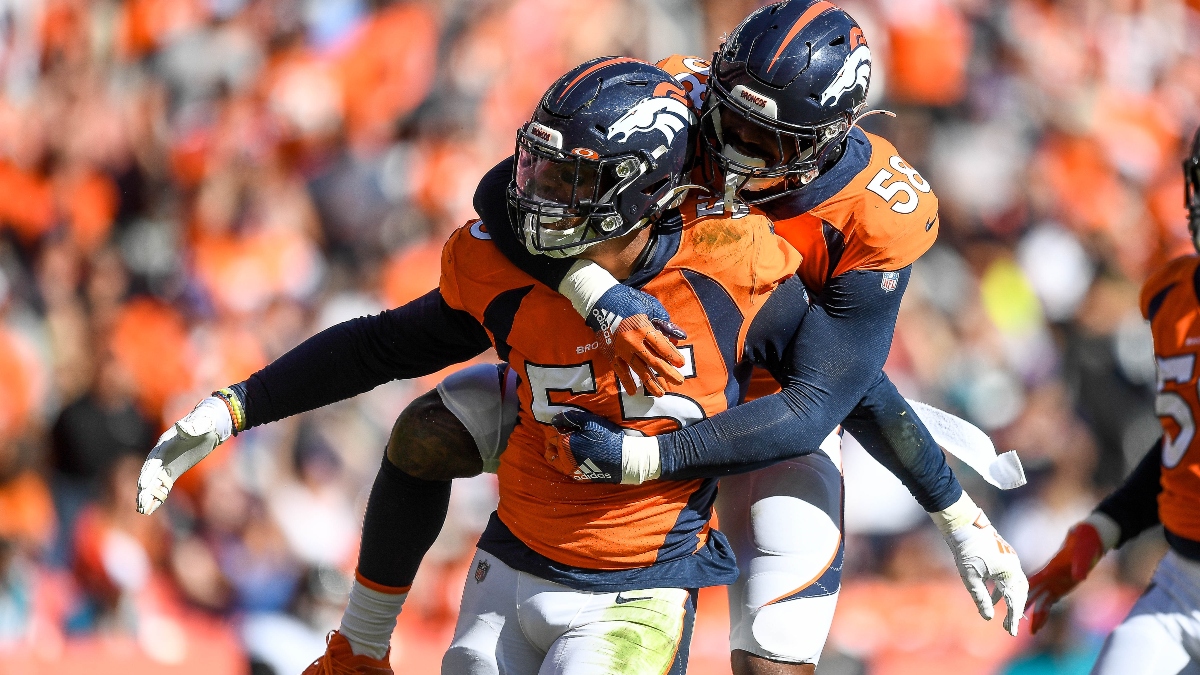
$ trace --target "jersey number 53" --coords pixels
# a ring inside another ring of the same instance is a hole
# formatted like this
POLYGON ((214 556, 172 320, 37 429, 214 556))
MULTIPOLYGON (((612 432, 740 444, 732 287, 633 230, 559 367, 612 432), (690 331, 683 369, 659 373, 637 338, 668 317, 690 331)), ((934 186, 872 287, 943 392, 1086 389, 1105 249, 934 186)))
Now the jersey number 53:
MULTIPOLYGON (((541 365, 526 362, 525 368, 532 395, 532 414, 539 423, 550 424, 556 413, 578 406, 552 402, 551 397, 553 393, 576 395, 597 393, 593 367, 591 361, 580 364, 563 366, 541 365)), ((637 421, 655 419, 671 419, 681 428, 706 418, 705 411, 697 401, 681 394, 670 392, 661 397, 649 397, 640 387, 637 393, 631 395, 620 389, 620 404, 623 421, 637 421)), ((679 348, 685 362, 683 367, 679 369, 685 380, 695 376, 695 367, 692 347, 685 345, 679 348)))

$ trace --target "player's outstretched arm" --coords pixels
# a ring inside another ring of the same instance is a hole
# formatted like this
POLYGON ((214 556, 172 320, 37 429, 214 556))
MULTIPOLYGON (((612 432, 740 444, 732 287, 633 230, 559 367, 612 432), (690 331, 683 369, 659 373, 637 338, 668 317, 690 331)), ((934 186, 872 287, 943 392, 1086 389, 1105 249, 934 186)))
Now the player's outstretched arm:
POLYGON ((492 346, 485 329, 468 313, 448 307, 437 289, 401 307, 344 322, 316 334, 244 381, 216 392, 163 434, 145 462, 138 481, 137 511, 148 515, 161 506, 178 477, 198 463, 220 443, 244 430, 359 395, 391 380, 420 377, 473 358, 492 346))
POLYGON ((670 320, 669 314, 656 298, 631 287, 620 284, 611 274, 590 261, 532 254, 518 238, 510 222, 507 204, 507 188, 513 174, 513 160, 510 156, 484 175, 474 196, 474 205, 498 249, 518 268, 568 298, 574 307, 596 333, 597 340, 626 392, 633 395, 641 382, 650 396, 663 396, 667 383, 678 385, 684 382, 678 368, 684 366, 684 359, 672 342, 686 339, 686 334, 670 320))
POLYGON ((1101 502, 1095 511, 1070 530, 1061 548, 1046 566, 1031 577, 1028 610, 1032 633, 1036 633, 1046 622, 1052 606, 1083 581, 1108 550, 1119 547, 1145 530, 1159 523, 1157 498, 1161 490, 1161 438, 1151 448, 1123 484, 1101 502))
POLYGON ((163 433, 145 461, 139 476, 136 509, 148 516, 164 503, 173 485, 175 479, 204 459, 217 446, 231 436, 235 427, 234 418, 234 409, 230 407, 233 394, 226 389, 204 399, 188 414, 163 433))
POLYGON ((487 333, 477 320, 467 312, 451 308, 437 289, 403 306, 374 315, 352 319, 318 333, 253 375, 235 389, 242 395, 246 414, 246 429, 357 396, 391 380, 421 377, 475 357, 492 347, 487 333))

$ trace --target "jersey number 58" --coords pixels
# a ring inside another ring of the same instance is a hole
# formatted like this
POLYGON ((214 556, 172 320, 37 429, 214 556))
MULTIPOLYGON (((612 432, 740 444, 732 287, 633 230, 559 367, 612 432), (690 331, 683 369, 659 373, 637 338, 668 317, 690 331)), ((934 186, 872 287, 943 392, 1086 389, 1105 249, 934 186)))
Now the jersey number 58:
POLYGON ((890 166, 896 171, 906 177, 907 181, 898 178, 891 172, 886 169, 880 169, 865 188, 878 195, 890 204, 891 210, 901 214, 911 214, 916 210, 919 204, 919 193, 927 193, 931 192, 931 186, 909 165, 898 156, 892 156, 889 161, 890 166), (901 192, 905 195, 905 199, 892 202, 901 192))

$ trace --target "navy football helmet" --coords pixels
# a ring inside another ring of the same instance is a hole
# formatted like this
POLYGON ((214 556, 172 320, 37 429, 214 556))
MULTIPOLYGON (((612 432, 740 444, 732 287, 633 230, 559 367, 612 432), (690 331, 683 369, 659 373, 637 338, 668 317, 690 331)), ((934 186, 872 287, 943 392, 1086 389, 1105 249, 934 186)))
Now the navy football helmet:
POLYGON ((531 120, 517 132, 515 171, 508 195, 514 228, 532 253, 561 257, 574 256, 595 243, 621 236, 652 222, 661 212, 678 204, 688 189, 683 180, 694 150, 690 132, 696 122, 683 87, 666 72, 650 64, 627 57, 601 57, 578 66, 556 81, 542 98, 531 120))
POLYGON ((1200 129, 1198 129, 1193 140, 1190 157, 1185 160, 1183 164, 1185 179, 1185 200, 1188 213, 1188 227, 1194 245, 1200 253, 1200 129))
POLYGON ((708 159, 724 175, 727 209, 736 188, 753 193, 742 197, 748 203, 760 203, 807 185, 818 175, 830 152, 839 148, 864 106, 869 88, 872 59, 863 31, 847 13, 826 0, 793 0, 765 6, 751 14, 734 30, 713 58, 707 99, 701 117, 701 135, 708 159))

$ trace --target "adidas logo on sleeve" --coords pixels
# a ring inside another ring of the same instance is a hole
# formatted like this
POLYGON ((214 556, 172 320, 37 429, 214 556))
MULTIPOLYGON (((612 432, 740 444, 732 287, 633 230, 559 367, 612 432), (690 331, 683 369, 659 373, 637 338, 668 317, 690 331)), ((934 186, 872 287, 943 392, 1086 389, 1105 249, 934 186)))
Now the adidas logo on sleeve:
POLYGON ((572 477, 577 480, 587 480, 612 479, 609 473, 601 471, 599 467, 595 465, 592 459, 588 458, 577 468, 572 477))

